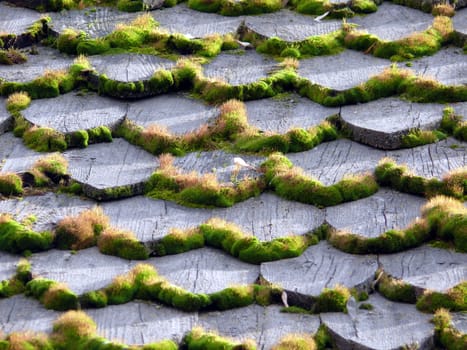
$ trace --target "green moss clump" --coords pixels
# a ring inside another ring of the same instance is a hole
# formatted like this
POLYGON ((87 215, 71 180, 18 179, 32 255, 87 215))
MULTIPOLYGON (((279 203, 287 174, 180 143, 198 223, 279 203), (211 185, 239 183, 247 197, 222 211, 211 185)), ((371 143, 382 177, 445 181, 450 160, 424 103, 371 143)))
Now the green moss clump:
POLYGON ((71 28, 67 28, 60 34, 57 40, 57 47, 59 51, 72 55, 77 55, 77 47, 80 42, 85 39, 86 35, 84 32, 79 32, 71 28))
POLYGON ((16 195, 21 195, 23 192, 23 183, 21 178, 17 175, 13 173, 0 173, 0 194, 5 196, 16 195))
POLYGON ((78 305, 78 299, 76 295, 64 285, 48 279, 42 278, 36 278, 26 284, 26 294, 39 300, 47 309, 51 309, 61 311, 76 309, 78 305))
POLYGON ((435 326, 435 345, 444 347, 448 350, 461 350, 467 347, 467 334, 461 332, 454 328, 451 320, 451 316, 448 310, 441 308, 436 311, 432 321, 435 326))
POLYGON ((100 252, 106 254, 112 255, 131 260, 147 260, 150 254, 144 244, 137 240, 131 232, 127 231, 117 230, 108 228, 101 233, 98 238, 97 243, 100 252))
POLYGON ((251 341, 245 341, 241 343, 222 337, 213 332, 208 332, 204 331, 201 327, 196 327, 189 332, 183 339, 182 343, 188 350, 216 349, 235 350, 233 349, 252 350, 256 350, 256 344, 251 341))
POLYGON ((53 240, 53 236, 49 231, 41 232, 36 232, 12 219, 9 215, 1 214, 0 217, 0 250, 1 250, 13 253, 21 253, 25 251, 37 252, 49 249, 53 240))
POLYGON ((77 131, 70 133, 72 134, 67 134, 65 137, 66 142, 69 148, 70 147, 85 148, 88 146, 89 142, 89 135, 86 130, 79 130, 77 131))
POLYGON ((391 300, 396 301, 408 303, 412 303, 412 304, 416 302, 416 293, 414 287, 406 283, 401 280, 396 279, 381 272, 383 274, 380 278, 378 285, 378 291, 387 298, 391 300))
POLYGON ((144 8, 144 2, 141 0, 118 0, 117 3, 117 7, 120 11, 131 12, 135 12, 142 11, 144 8))
POLYGON ((14 114, 18 113, 26 108, 30 105, 31 100, 29 96, 26 92, 17 92, 9 96, 6 102, 6 107, 8 111, 12 114, 14 114))
POLYGON ((189 7, 198 11, 212 13, 219 12, 221 8, 222 4, 222 2, 218 0, 188 0, 188 5, 189 7))
POLYGON ((33 126, 33 127, 25 131, 23 135, 23 139, 26 146, 39 152, 44 152, 57 151, 61 152, 66 150, 67 148, 66 140, 64 135, 58 132, 53 129, 45 127, 39 127, 33 126))
POLYGON ((184 231, 172 229, 169 234, 165 236, 158 242, 154 248, 154 251, 157 252, 157 255, 176 254, 182 253, 187 251, 204 247, 205 243, 204 237, 202 233, 198 230, 192 230, 184 231))
POLYGON ((441 308, 456 312, 457 311, 467 311, 467 282, 463 282, 450 289, 445 293, 436 292, 432 291, 426 291, 417 301, 416 305, 419 310, 427 312, 434 312, 441 308))
POLYGON ((110 50, 110 43, 102 38, 97 38, 99 39, 84 39, 80 41, 79 42, 76 47, 76 53, 81 55, 97 55, 102 54, 110 50))
POLYGON ((325 12, 330 10, 332 6, 330 2, 327 0, 298 0, 297 3, 297 11, 300 13, 308 14, 313 15, 319 15, 324 13, 325 12))
POLYGON ((331 289, 324 289, 321 294, 317 297, 316 301, 312 308, 312 313, 331 312, 347 312, 347 302, 351 295, 349 290, 345 287, 337 285, 331 289))
POLYGON ((446 138, 446 135, 439 131, 431 131, 427 130, 413 129, 408 134, 403 136, 401 141, 402 147, 409 148, 415 147, 423 145, 437 142, 446 138))
POLYGON ((0 64, 8 65, 19 64, 25 63, 27 60, 27 56, 23 53, 18 50, 13 48, 10 48, 6 50, 0 49, 0 64))
POLYGON ((211 297, 213 307, 217 310, 225 310, 234 308, 247 306, 253 304, 255 300, 254 295, 254 289, 250 286, 232 286, 221 291, 214 293, 210 294, 210 299, 211 297))
POLYGON ((79 297, 79 300, 81 307, 86 308, 101 308, 107 306, 108 302, 107 294, 103 291, 100 290, 96 291, 91 291, 84 294, 79 297))
POLYGON ((281 339, 275 346, 273 346, 272 350, 288 350, 292 349, 299 350, 316 350, 317 346, 315 340, 310 335, 302 334, 289 334, 281 339))
POLYGON ((111 130, 106 126, 100 126, 88 130, 87 132, 89 136, 89 141, 90 143, 111 142, 113 141, 112 134, 111 130))
POLYGON ((160 94, 168 92, 172 90, 175 84, 174 78, 171 71, 161 69, 156 71, 149 80, 149 88, 152 92, 156 94, 160 94))

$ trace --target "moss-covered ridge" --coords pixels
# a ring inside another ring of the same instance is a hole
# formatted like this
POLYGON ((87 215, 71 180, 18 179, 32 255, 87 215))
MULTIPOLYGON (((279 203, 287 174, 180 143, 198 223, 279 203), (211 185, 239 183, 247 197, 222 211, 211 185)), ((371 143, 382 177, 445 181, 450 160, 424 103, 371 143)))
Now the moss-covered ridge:
MULTIPOLYGON (((199 349, 233 349, 256 350, 256 342, 248 339, 237 340, 222 336, 212 331, 207 331, 198 326, 192 328, 183 338, 179 345, 171 339, 143 345, 129 345, 109 340, 98 335, 96 322, 83 311, 69 311, 59 316, 54 322, 51 334, 47 334, 27 332, 13 332, 0 338, 0 349, 5 350, 13 348, 23 349, 28 348, 58 350, 63 350, 71 348, 80 349, 99 349, 110 348, 116 350, 175 350, 181 348, 194 350, 199 349)), ((290 349, 293 345, 296 349, 307 350, 323 349, 332 342, 324 327, 320 327, 316 334, 289 334, 280 339, 273 349, 278 350, 290 349)))
POLYGON ((394 301, 410 303, 416 304, 417 309, 424 312, 434 313, 441 308, 455 312, 462 312, 467 311, 467 282, 460 283, 444 292, 439 292, 426 289, 422 291, 408 283, 393 277, 380 270, 379 280, 378 279, 377 288, 380 293, 387 298, 394 301))
POLYGON ((348 232, 332 229, 329 231, 327 239, 336 248, 348 253, 357 254, 382 254, 393 253, 402 251, 419 246, 424 243, 431 240, 441 240, 450 243, 458 250, 462 252, 467 252, 467 210, 462 202, 449 197, 440 196, 436 196, 421 208, 421 216, 407 227, 400 230, 390 230, 377 237, 369 238, 348 232))

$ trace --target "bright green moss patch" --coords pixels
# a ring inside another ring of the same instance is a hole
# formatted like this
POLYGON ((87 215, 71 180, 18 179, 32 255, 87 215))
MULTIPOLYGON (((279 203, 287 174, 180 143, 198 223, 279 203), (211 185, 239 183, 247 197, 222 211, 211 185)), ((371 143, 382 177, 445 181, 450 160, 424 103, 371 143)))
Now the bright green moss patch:
POLYGON ((467 282, 463 282, 448 290, 447 292, 443 293, 432 291, 427 290, 417 301, 416 305, 419 310, 427 312, 434 312, 441 308, 456 312, 457 311, 467 311, 467 282))
POLYGON ((30 97, 29 96, 26 92, 16 92, 18 93, 14 93, 9 96, 6 102, 6 107, 8 111, 12 114, 18 113, 22 110, 28 107, 31 101, 30 97))
POLYGON ((421 218, 416 220, 403 230, 390 230, 377 237, 369 238, 343 231, 330 231, 327 238, 330 243, 337 248, 346 252, 356 254, 369 254, 394 253, 418 246, 425 242, 435 239, 450 242, 460 251, 467 252, 467 211, 461 202, 449 197, 438 196, 431 199, 421 210, 421 218))
POLYGON ((282 2, 278 0, 268 0, 246 1, 213 0, 189 0, 187 5, 191 8, 202 12, 217 13, 226 16, 231 16, 250 15, 274 12, 280 10, 282 7, 282 2))
POLYGON ((49 231, 40 232, 36 232, 30 229, 26 226, 16 221, 10 216, 6 214, 0 214, 0 250, 1 250, 13 253, 21 253, 25 251, 35 252, 42 251, 49 249, 53 240, 53 236, 49 231))
POLYGON ((409 132, 408 134, 403 136, 401 142, 402 147, 411 148, 423 145, 437 142, 441 140, 446 139, 447 135, 439 131, 437 131, 414 129, 409 132))
POLYGON ((147 248, 140 242, 136 238, 132 232, 114 229, 112 228, 107 228, 98 236, 97 245, 101 253, 117 256, 131 260, 146 260, 149 256, 147 248))
POLYGON ((454 170, 444 175, 441 181, 435 178, 431 179, 427 179, 413 174, 408 170, 406 166, 397 165, 394 160, 387 158, 383 158, 379 163, 375 170, 375 176, 378 183, 383 186, 388 186, 397 190, 408 193, 425 196, 432 197, 436 195, 446 195, 454 197, 458 199, 463 200, 467 194, 467 185, 466 181, 467 175, 467 169, 464 167, 454 170))
POLYGON ((449 134, 462 141, 467 141, 467 122, 463 121, 462 116, 456 115, 452 107, 448 107, 444 109, 440 129, 445 132, 449 134))
POLYGON ((369 196, 378 190, 378 186, 374 178, 370 175, 364 175, 346 178, 335 184, 330 186, 325 186, 318 181, 304 174, 303 170, 297 167, 293 167, 291 163, 286 161, 286 157, 279 154, 273 154, 260 166, 265 175, 266 181, 277 194, 285 198, 322 207, 336 205, 348 200, 353 200, 369 196))
POLYGON ((66 285, 50 280, 43 278, 36 278, 26 284, 26 295, 31 296, 37 299, 48 309, 60 311, 75 309, 78 307, 78 298, 66 285))
POLYGON ((227 338, 222 337, 215 333, 211 331, 211 332, 204 331, 201 327, 194 328, 184 337, 183 342, 187 349, 191 350, 214 349, 219 349, 232 350, 236 349, 255 350, 257 345, 252 341, 247 340, 242 343, 237 341, 231 340, 227 338))
POLYGON ((24 142, 26 146, 39 152, 62 151, 66 150, 67 146, 65 138, 65 135, 53 129, 45 127, 40 127, 34 126, 24 132, 23 137, 24 142))

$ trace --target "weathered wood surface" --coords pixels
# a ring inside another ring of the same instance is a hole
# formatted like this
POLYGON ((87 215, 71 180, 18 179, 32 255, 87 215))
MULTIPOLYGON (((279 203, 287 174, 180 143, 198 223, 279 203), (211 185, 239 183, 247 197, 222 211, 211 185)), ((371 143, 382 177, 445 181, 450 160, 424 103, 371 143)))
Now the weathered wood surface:
POLYGON ((387 60, 364 54, 364 53, 351 50, 346 50, 336 55, 328 56, 318 56, 301 60, 298 72, 300 76, 308 79, 312 82, 326 87, 338 90, 343 90, 355 87, 362 83, 366 82, 371 77, 384 71, 384 69, 390 66, 391 62, 387 60))
POLYGON ((122 186, 133 185, 141 187, 144 181, 147 180, 152 173, 158 166, 158 161, 156 157, 122 139, 116 139, 111 143, 104 143, 91 145, 84 149, 71 150, 64 152, 64 156, 69 162, 69 173, 73 179, 85 185, 84 190, 86 195, 94 196, 93 191, 97 191, 105 189, 110 189, 122 186))
POLYGON ((255 283, 259 276, 259 266, 246 263, 239 260, 219 250, 211 248, 202 248, 180 254, 156 258, 152 258, 147 262, 155 267, 160 275, 165 277, 168 281, 189 291, 195 293, 211 293, 216 292, 234 285, 247 285, 255 283))
POLYGON ((25 33, 32 24, 36 21, 40 19, 41 14, 35 11, 22 8, 18 8, 10 5, 5 2, 0 2, 0 33, 19 35, 25 33))
POLYGON ((28 298, 23 295, 17 295, 12 297, 4 299, 0 299, 0 330, 6 334, 19 331, 51 332, 53 322, 61 313, 54 311, 45 309, 38 301, 32 298, 28 298))
POLYGON ((315 315, 297 314, 289 314, 280 312, 281 307, 273 305, 267 307, 263 307, 256 305, 219 312, 212 312, 200 314, 198 322, 203 327, 208 330, 218 331, 221 335, 231 337, 238 340, 245 339, 251 339, 255 341, 258 346, 257 349, 270 349, 284 336, 290 334, 314 334, 318 330, 320 323, 319 316, 315 315))
MULTIPOLYGON (((239 156, 235 154, 230 154, 223 151, 207 151, 203 152, 193 152, 181 157, 174 158, 174 166, 179 169, 183 173, 188 173, 192 171, 196 171, 200 174, 206 174, 211 173, 215 174, 219 182, 228 183, 235 180, 235 172, 239 171, 236 180, 240 181, 247 177, 258 177, 263 175, 258 170, 237 166, 234 163, 234 158, 239 156)), ((241 158, 245 160, 248 164, 259 169, 260 164, 264 161, 264 157, 241 155, 241 158)))
POLYGON ((155 71, 162 69, 171 69, 175 64, 175 62, 170 60, 152 55, 134 54, 115 54, 111 55, 90 56, 89 61, 99 74, 105 74, 110 79, 125 82, 140 81, 149 79, 155 71))
POLYGON ((151 125, 157 125, 163 129, 165 128, 170 132, 176 134, 183 134, 197 130, 201 125, 211 123, 218 115, 218 109, 207 105, 198 100, 188 97, 187 94, 177 93, 179 94, 168 94, 141 100, 128 102, 128 110, 127 115, 128 119, 133 121, 137 124, 144 127, 151 125))
POLYGON ((337 206, 326 208, 326 220, 333 228, 368 237, 376 237, 388 230, 395 229, 403 229, 418 217, 420 216, 420 209, 427 201, 423 198, 398 192, 387 189, 382 189, 372 196, 356 201, 345 203, 337 206))
MULTIPOLYGON (((6 99, 4 98, 0 98, 0 135, 10 130, 12 126, 13 120, 6 108, 6 99)), ((5 138, 0 138, 0 142, 2 142, 1 140, 5 138)), ((0 152, 2 152, 1 149, 4 147, 1 147, 0 152)), ((2 158, 1 155, 0 158, 2 158)))
POLYGON ((465 166, 467 163, 467 154, 466 149, 467 145, 463 142, 452 138, 447 139, 436 143, 413 148, 397 150, 387 152, 387 156, 392 158, 399 164, 406 164, 415 174, 429 178, 433 177, 440 178, 448 172, 465 166))
POLYGON ((5 145, 6 148, 0 147, 0 156, 3 162, 0 166, 1 172, 22 172, 30 169, 38 159, 45 156, 45 154, 37 152, 26 147, 23 143, 23 139, 14 137, 12 133, 6 133, 0 136, 0 146, 5 145))
POLYGON ((205 13, 189 9, 186 4, 181 4, 174 7, 152 12, 151 13, 155 20, 159 22, 161 28, 167 30, 171 33, 180 33, 191 37, 200 38, 209 36, 216 33, 222 35, 229 33, 235 33, 242 20, 242 17, 225 17, 217 14, 205 13))
POLYGON ((400 279, 416 288, 417 292, 421 294, 426 290, 433 290, 441 292, 445 292, 449 289, 467 280, 467 255, 460 253, 456 253, 449 250, 430 247, 431 246, 424 246, 396 254, 384 255, 379 256, 379 261, 383 270, 388 274, 395 278, 400 279))
POLYGON ((195 227, 213 217, 218 217, 236 224, 246 233, 252 234, 264 242, 291 234, 304 234, 313 230, 324 222, 324 211, 304 204, 285 200, 273 194, 265 193, 256 198, 252 198, 227 209, 208 209, 186 208, 167 201, 155 200, 139 196, 101 204, 104 210, 111 219, 113 225, 130 230, 143 242, 148 242, 159 239, 168 234, 171 228, 184 229, 195 227), (133 208, 129 212, 127 208, 133 208))
POLYGON ((379 160, 385 156, 385 152, 345 139, 341 139, 335 141, 323 143, 308 151, 296 153, 287 154, 287 156, 295 165, 304 169, 305 173, 317 179, 326 185, 331 185, 341 180, 344 176, 368 172, 373 172, 379 160))
POLYGON ((312 17, 300 14, 296 12, 286 9, 284 9, 277 12, 266 14, 259 16, 245 16, 245 27, 261 36, 268 38, 277 37, 288 42, 296 42, 305 40, 309 37, 327 34, 340 29, 342 24, 340 20, 324 20, 321 22, 313 21, 312 17))
POLYGON ((443 48, 432 56, 427 56, 414 61, 413 60, 411 69, 415 71, 417 74, 432 78, 446 85, 463 85, 467 84, 467 60, 462 58, 463 53, 462 49, 455 47, 443 48))
POLYGON ((364 303, 369 303, 373 306, 373 310, 360 310, 354 300, 348 301, 348 314, 340 313, 331 313, 321 314, 321 319, 331 333, 338 349, 348 349, 363 350, 374 349, 389 350, 418 345, 417 349, 433 349, 433 326, 430 322, 432 315, 419 312, 413 305, 392 302, 385 299, 378 294, 374 294, 364 303))
POLYGON ((52 98, 47 99, 33 100, 28 108, 22 111, 23 117, 34 125, 48 127, 66 134, 81 130, 91 129, 100 126, 106 126, 112 130, 123 121, 127 113, 127 107, 125 103, 91 93, 83 95, 72 92, 67 94, 52 98))
POLYGON ((348 20, 349 23, 355 23, 359 25, 359 29, 368 31, 371 34, 377 35, 380 39, 388 41, 397 40, 407 36, 414 32, 427 30, 433 21, 433 15, 407 7, 394 4, 390 2, 385 2, 378 7, 378 11, 364 16, 357 16, 348 20))
POLYGON ((409 133, 412 129, 433 130, 439 126, 442 118, 444 105, 430 103, 422 104, 407 102, 397 98, 385 98, 363 104, 343 106, 341 112, 341 117, 345 125, 349 128, 352 133, 352 139, 377 148, 386 149, 396 149, 401 147, 402 143, 401 138, 409 133))
POLYGON ((93 38, 102 37, 112 32, 117 24, 128 24, 140 14, 136 13, 132 13, 122 12, 110 7, 96 7, 95 10, 90 11, 89 9, 54 12, 48 13, 52 20, 51 25, 52 32, 58 35, 68 28, 85 32, 89 37, 93 38))
POLYGON ((34 275, 54 280, 55 281, 67 284, 70 289, 78 295, 90 291, 99 289, 104 287, 111 283, 112 279, 129 271, 137 262, 127 260, 112 256, 101 254, 96 247, 86 249, 73 252, 66 250, 52 250, 34 254, 30 259, 32 267, 32 271, 34 275))
POLYGON ((328 117, 339 112, 339 108, 331 108, 322 106, 308 99, 299 96, 295 94, 288 94, 280 98, 274 98, 250 101, 245 102, 247 110, 248 120, 249 124, 258 128, 263 131, 268 131, 281 133, 285 133, 291 129, 297 127, 306 129, 317 125, 328 117))
POLYGON ((229 53, 228 51, 220 54, 217 56, 210 62, 203 66, 203 72, 206 77, 220 79, 227 82, 232 85, 239 85, 253 83, 267 76, 277 64, 273 59, 262 55, 253 50, 244 51, 229 53))
POLYGON ((44 75, 47 70, 66 70, 73 62, 73 57, 62 54, 55 49, 47 47, 38 44, 34 49, 36 51, 33 55, 30 50, 24 50, 27 57, 27 61, 20 64, 6 65, 0 64, 0 78, 10 82, 28 82, 40 77, 40 76, 44 75))
POLYGON ((93 206, 96 202, 78 197, 69 196, 62 194, 57 194, 49 192, 42 195, 38 195, 28 196, 22 199, 13 198, 0 201, 0 213, 10 213, 17 221, 22 221, 33 215, 36 221, 32 223, 32 228, 37 231, 52 230, 58 222, 66 216, 71 216, 79 214, 80 212, 93 206))
MULTIPOLYGON (((16 266, 20 259, 20 257, 19 256, 0 251, 0 281, 7 280, 14 276, 16 272, 16 266)), ((2 213, 1 209, 0 208, 0 213, 2 213)))
POLYGON ((269 282, 278 284, 288 291, 304 295, 318 295, 326 288, 331 288, 338 284, 351 288, 353 287, 366 288, 373 280, 374 274, 378 267, 376 257, 371 255, 362 256, 347 254, 333 248, 326 242, 320 242, 319 244, 309 247, 300 257, 261 264, 261 275, 269 282))

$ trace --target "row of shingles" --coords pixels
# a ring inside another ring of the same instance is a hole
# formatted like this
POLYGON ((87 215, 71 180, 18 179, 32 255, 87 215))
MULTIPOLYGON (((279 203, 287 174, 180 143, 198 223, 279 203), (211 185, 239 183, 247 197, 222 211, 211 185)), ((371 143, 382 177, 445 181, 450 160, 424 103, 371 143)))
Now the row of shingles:
MULTIPOLYGON (((333 287, 335 283, 351 286, 361 285, 371 281, 377 267, 375 257, 367 256, 355 256, 339 252, 324 243, 312 247, 299 258, 261 265, 261 275, 272 282, 278 283, 289 291, 303 294, 318 293, 324 288, 333 287)), ((358 310, 353 303, 349 304, 349 315, 333 314, 320 316, 325 323, 335 334, 343 336, 345 342, 352 341, 376 348, 375 335, 370 336, 371 329, 362 320, 373 320, 379 330, 376 337, 381 344, 403 345, 409 339, 425 341, 431 337, 432 329, 428 322, 429 316, 423 316, 411 306, 388 302, 377 296, 372 296, 369 301, 374 307, 372 312, 358 310), (404 333, 397 339, 385 340, 385 333, 397 329, 399 323, 409 318, 412 320, 410 324, 410 332, 404 333)), ((228 285, 230 280, 236 283, 250 283, 257 277, 258 267, 238 262, 222 253, 207 248, 175 256, 150 259, 148 262, 156 267, 163 276, 193 292, 212 292, 228 285)), ((46 253, 37 254, 32 257, 33 271, 43 276, 68 283, 77 292, 102 287, 115 275, 127 271, 135 262, 129 263, 117 258, 100 255, 94 247, 73 255, 68 252, 53 251, 46 253), (50 268, 50 263, 53 259, 55 268, 50 268), (97 280, 88 276, 100 276, 97 280)), ((130 320, 141 314, 141 310, 135 311, 137 303, 131 303, 126 306, 110 307, 89 313, 98 320, 104 334, 112 337, 119 333, 119 338, 129 342, 135 342, 135 335, 145 334, 145 340, 159 340, 169 333, 181 337, 182 332, 169 321, 178 311, 164 309, 148 320, 144 316, 142 320, 143 329, 133 328, 130 323, 118 318, 112 321, 108 319, 118 308, 129 312, 130 320), (164 325, 164 332, 150 334, 143 332, 147 325, 157 320, 164 325)), ((236 336, 254 335, 254 322, 250 317, 257 313, 253 320, 261 320, 266 315, 278 312, 274 308, 262 309, 255 306, 243 309, 203 315, 191 315, 208 328, 217 328, 223 335, 236 336), (220 326, 226 319, 237 319, 237 317, 246 317, 240 328, 233 322, 228 322, 220 326)), ((423 270, 428 274, 438 274, 444 269, 452 269, 453 258, 448 259, 449 252, 423 247, 414 251, 412 255, 408 251, 405 257, 390 255, 382 258, 390 262, 399 258, 407 263, 403 269, 410 270, 415 260, 418 265, 427 263, 427 254, 433 261, 433 255, 437 257, 435 262, 431 261, 428 269, 423 270)), ((286 321, 289 327, 297 321, 297 317, 276 315, 276 322, 280 324, 286 321)), ((314 322, 316 329, 306 329, 309 333, 317 329, 317 317, 304 317, 314 322)), ((404 278, 414 277, 414 273, 405 273, 404 278)), ((145 304, 145 308, 160 307, 156 305, 150 306, 145 304)), ((266 337, 262 341, 272 341, 266 337)), ((32 303, 25 303, 26 307, 32 303)))
MULTIPOLYGON (((377 267, 375 257, 367 256, 355 256, 339 252, 323 243, 310 248, 299 258, 261 265, 261 274, 268 280, 281 285, 290 292, 296 292, 302 294, 318 294, 324 288, 342 284, 350 287, 365 284, 372 280, 377 267), (290 274, 291 270, 299 273, 290 274)), ((253 283, 259 272, 259 267, 239 262, 223 253, 204 248, 199 250, 175 256, 151 259, 147 262, 155 266, 161 274, 171 281, 193 292, 211 292, 224 288, 232 283, 253 283)), ((75 292, 81 292, 105 286, 114 276, 128 271, 135 263, 99 254, 94 247, 74 254, 67 252, 54 250, 46 253, 35 254, 31 259, 34 273, 62 282, 67 282, 75 292), (49 265, 54 260, 53 268, 49 265)), ((392 322, 375 322, 382 331, 377 338, 381 341, 397 344, 397 341, 384 340, 384 332, 397 327, 397 321, 409 317, 413 320, 412 326, 420 330, 409 336, 410 332, 399 338, 399 345, 412 338, 416 340, 429 338, 431 333, 427 322, 428 316, 422 316, 411 306, 389 303, 376 296, 371 298, 370 302, 376 309, 370 313, 359 311, 351 305, 349 306, 356 314, 350 312, 348 316, 337 314, 320 316, 335 334, 345 334, 346 342, 356 335, 346 334, 349 327, 360 328, 356 341, 368 345, 376 336, 370 337, 365 325, 361 323, 362 318, 389 318, 392 322)), ((160 321, 169 314, 175 316, 180 312, 163 308, 155 318, 164 325, 164 332, 155 333, 151 336, 142 330, 132 327, 130 323, 119 318, 108 319, 118 309, 122 309, 129 313, 130 319, 141 315, 141 310, 135 310, 137 304, 131 303, 126 306, 110 307, 89 313, 97 319, 105 335, 112 337, 117 335, 127 342, 139 342, 135 335, 145 334, 144 341, 159 340, 170 333, 179 338, 183 333, 169 321, 160 321)), ((260 323, 265 322, 262 317, 278 313, 276 308, 263 309, 256 307, 199 316, 195 314, 189 317, 199 317, 199 322, 208 328, 218 329, 223 335, 236 336, 255 336, 258 329, 269 328, 255 324, 255 320, 260 323), (225 319, 232 319, 240 317, 245 319, 240 328, 233 323, 225 323, 225 319)), ((275 315, 276 322, 267 321, 267 325, 276 330, 285 324, 290 332, 296 326, 297 318, 313 320, 314 329, 304 328, 307 332, 315 332, 318 324, 317 317, 305 316, 294 317, 275 315)), ((19 324, 12 322, 8 327, 23 327, 20 311, 19 324)), ((272 339, 266 334, 259 340, 272 344, 272 339)), ((146 320, 139 319, 144 328, 155 319, 146 320)), ((24 308, 32 308, 34 303, 25 301, 24 308)), ((174 216, 167 213, 172 209, 165 207, 166 214, 169 218, 174 216)), ((121 202, 129 207, 128 199, 121 202)), ((176 218, 180 218, 178 207, 176 218)), ((14 304, 18 297, 11 299, 14 304)), ((394 260, 388 255, 388 261, 394 260)))

